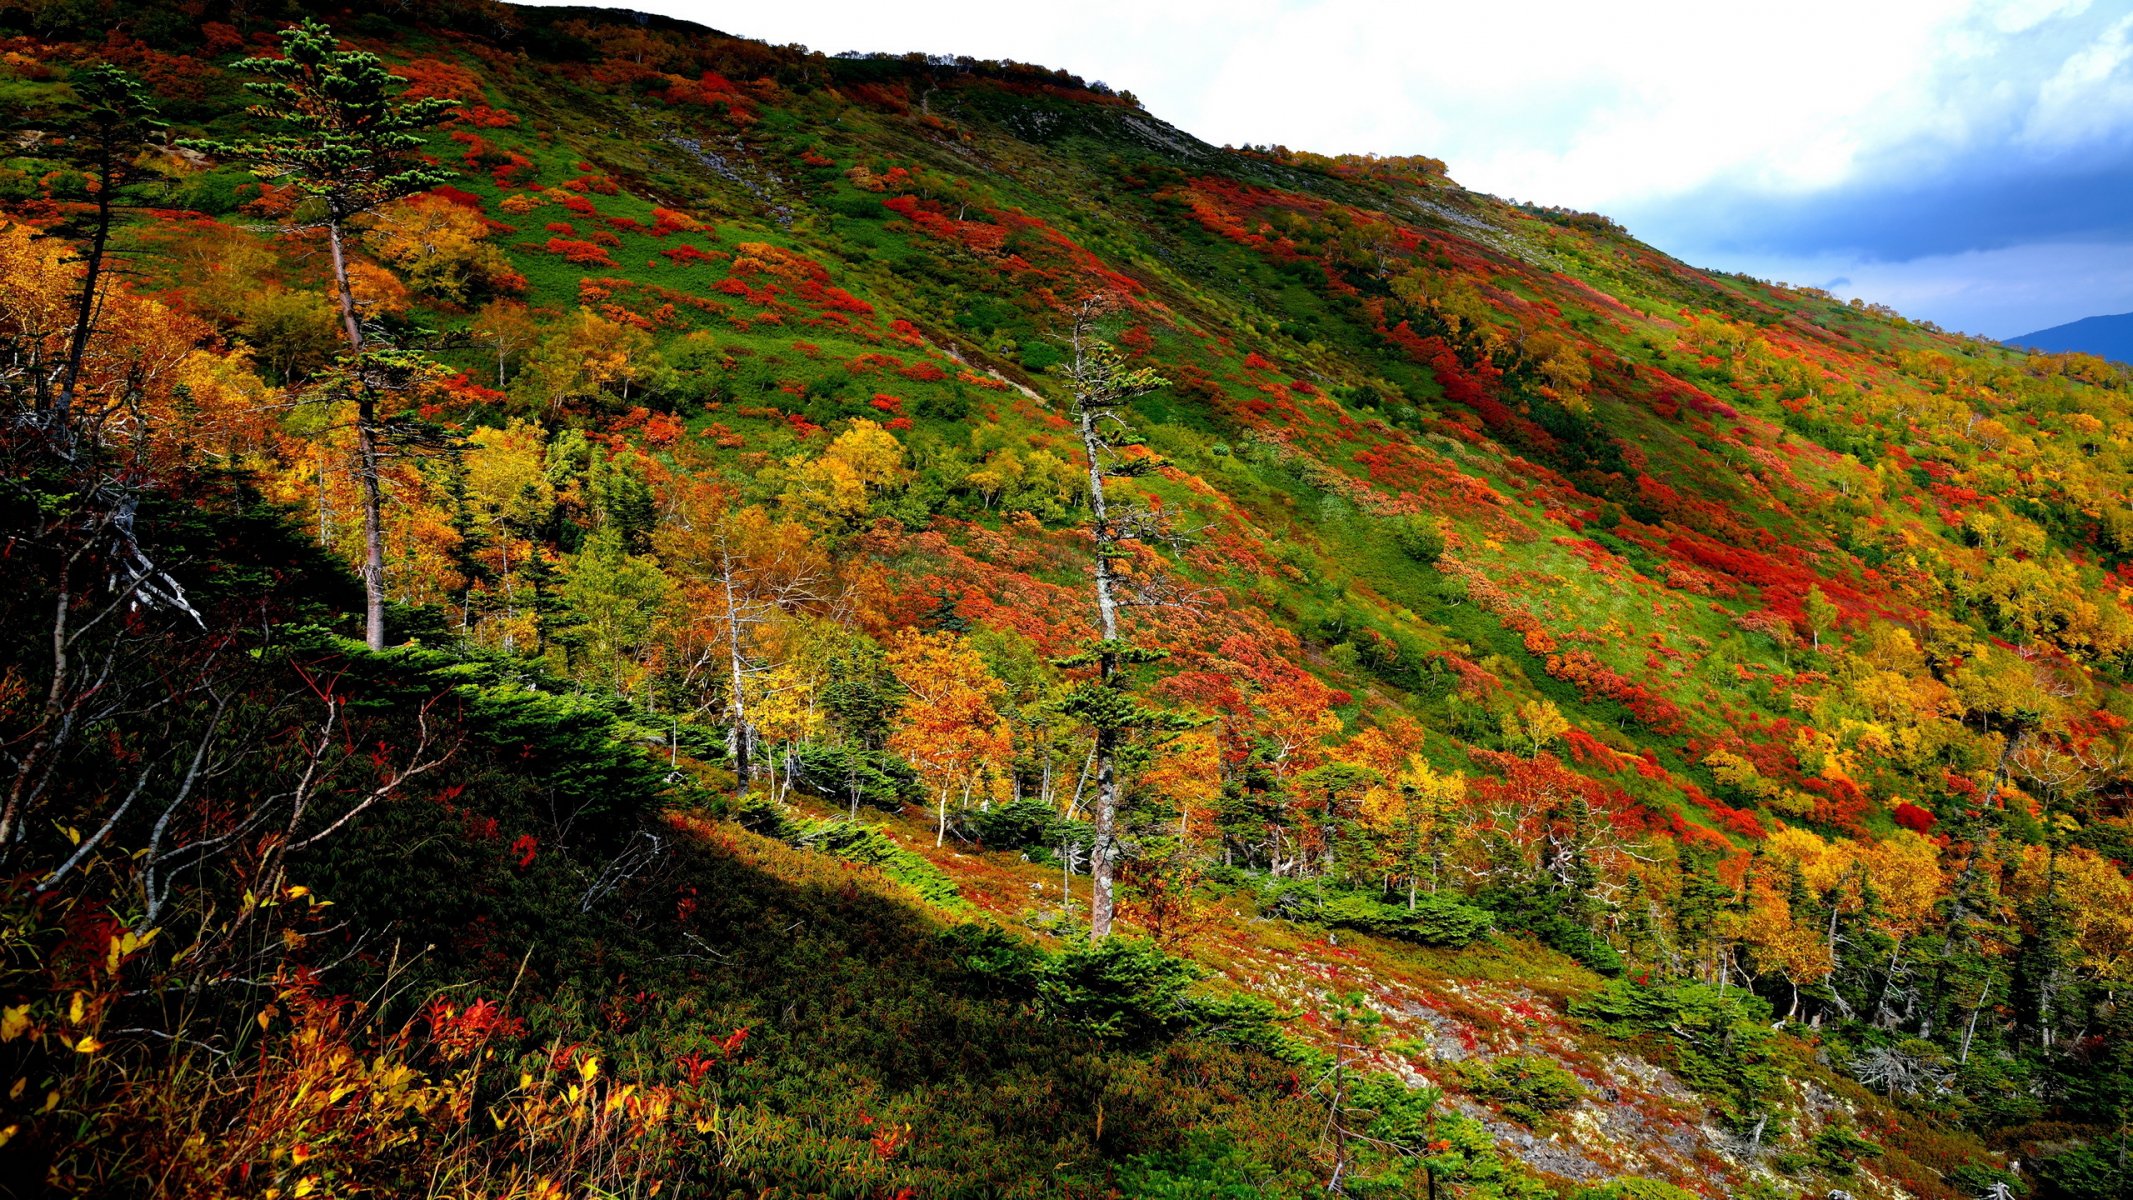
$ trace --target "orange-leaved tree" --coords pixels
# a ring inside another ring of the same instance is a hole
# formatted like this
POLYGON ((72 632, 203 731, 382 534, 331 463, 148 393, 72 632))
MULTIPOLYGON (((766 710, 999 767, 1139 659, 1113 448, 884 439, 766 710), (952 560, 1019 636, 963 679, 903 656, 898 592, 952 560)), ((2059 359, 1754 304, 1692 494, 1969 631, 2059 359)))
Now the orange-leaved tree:
POLYGON ((937 846, 945 842, 950 798, 958 793, 964 804, 981 789, 1004 797, 1007 770, 1013 755, 1012 731, 994 705, 1005 689, 981 657, 959 636, 947 631, 924 633, 904 628, 889 651, 887 666, 908 694, 900 707, 901 724, 890 740, 890 748, 907 759, 936 798, 938 809, 937 846))

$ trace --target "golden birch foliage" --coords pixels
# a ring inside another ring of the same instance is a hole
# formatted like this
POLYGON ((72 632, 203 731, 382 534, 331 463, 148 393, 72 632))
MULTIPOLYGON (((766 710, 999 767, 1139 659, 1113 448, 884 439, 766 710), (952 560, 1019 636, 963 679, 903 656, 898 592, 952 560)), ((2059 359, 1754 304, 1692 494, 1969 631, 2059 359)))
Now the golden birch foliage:
POLYGON ((1828 976, 1835 967, 1823 930, 1813 923, 1802 924, 1792 911, 1784 892, 1767 871, 1751 880, 1748 889, 1748 909, 1739 922, 1739 939, 1753 949, 1756 962, 1764 969, 1773 970, 1795 986, 1809 985, 1828 976))
POLYGON ((860 418, 831 442, 821 455, 794 467, 779 500, 795 517, 817 525, 848 525, 863 519, 876 495, 905 483, 910 477, 901 443, 877 422, 860 418))
POLYGON ((1819 895, 1825 895, 1840 885, 1851 872, 1855 860, 1853 843, 1843 840, 1828 840, 1808 830, 1788 827, 1775 831, 1765 842, 1765 850, 1773 856, 1788 860, 1797 865, 1809 888, 1819 895))
POLYGON ((1501 718, 1502 731, 1506 742, 1526 748, 1529 755, 1536 755, 1563 736, 1570 728, 1570 724, 1552 700, 1525 701, 1513 709, 1505 712, 1501 718))
POLYGON ((71 304, 77 284, 70 249, 60 239, 39 237, 27 224, 0 225, 0 333, 16 335, 37 344, 47 358, 63 352, 62 339, 72 320, 71 304))
POLYGON ((1882 914, 1877 924, 1883 933, 1901 940, 1916 935, 1931 917, 1942 890, 1939 847, 1933 840, 1911 830, 1901 830, 1889 838, 1858 844, 1857 853, 1881 902, 1882 914))
POLYGON ((555 412, 573 404, 595 401, 612 391, 626 400, 631 387, 650 373, 656 356, 653 338, 645 330, 615 322, 582 307, 563 322, 530 353, 524 370, 517 378, 515 392, 555 412))
POLYGON ((490 519, 522 524, 537 520, 551 509, 556 499, 554 484, 547 475, 545 436, 539 426, 522 419, 513 419, 503 428, 482 426, 468 437, 469 449, 463 457, 469 496, 490 519))
POLYGON ((2082 968, 2103 980, 2133 984, 2133 886, 2114 863, 2084 846, 2061 849, 2054 865, 2049 847, 2034 845, 2026 847, 2015 869, 2010 891, 2023 902, 2039 900, 2055 882, 2049 876, 2056 869, 2056 889, 2063 900, 2082 968))
POLYGON ((1189 832, 1202 827, 1221 791, 1221 750, 1218 734, 1212 728, 1198 728, 1179 733, 1164 743, 1149 766, 1141 773, 1138 782, 1142 790, 1171 804, 1179 810, 1181 822, 1189 832))
POLYGON ((174 383, 182 384, 188 399, 182 407, 172 396, 149 410, 150 425, 187 438, 198 449, 229 464, 267 471, 280 463, 283 451, 277 418, 284 401, 282 394, 266 385, 251 368, 248 356, 242 352, 222 354, 196 349, 179 362, 174 383))

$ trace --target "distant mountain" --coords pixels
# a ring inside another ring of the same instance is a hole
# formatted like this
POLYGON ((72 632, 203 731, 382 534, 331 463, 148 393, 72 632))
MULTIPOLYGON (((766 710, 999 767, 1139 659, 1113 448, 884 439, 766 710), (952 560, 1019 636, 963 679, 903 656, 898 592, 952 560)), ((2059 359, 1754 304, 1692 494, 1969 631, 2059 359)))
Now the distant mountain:
POLYGON ((2005 340, 2007 346, 2032 348, 2053 352, 2083 352, 2122 362, 2133 362, 2133 313, 2089 317, 2005 340))

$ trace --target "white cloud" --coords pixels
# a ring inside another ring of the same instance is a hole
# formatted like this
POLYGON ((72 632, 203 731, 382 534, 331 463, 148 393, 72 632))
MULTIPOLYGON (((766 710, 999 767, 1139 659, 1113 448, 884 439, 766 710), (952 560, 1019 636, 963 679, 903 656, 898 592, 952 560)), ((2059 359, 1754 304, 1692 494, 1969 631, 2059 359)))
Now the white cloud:
POLYGON ((1155 113, 1208 140, 1443 156, 1463 182, 1502 194, 1594 207, 1687 190, 1724 179, 1787 192, 1829 187, 1859 176, 1885 158, 1989 133, 2034 99, 2040 129, 2069 129, 2066 113, 2103 121, 2121 106, 2083 107, 2092 86, 2109 86, 2125 39, 2056 58, 2028 44, 2084 15, 2086 0, 1799 0, 1783 5, 1651 0, 1635 6, 1560 0, 1498 5, 1401 3, 1391 0, 1090 0, 1070 5, 805 0, 773 6, 737 0, 638 0, 731 32, 823 49, 929 50, 1041 62, 1136 91, 1155 113))
POLYGON ((2005 339, 2089 316, 2133 310, 2133 244, 2105 242, 2050 242, 1897 261, 1878 261, 1849 255, 1741 256, 1726 268, 1795 284, 1822 286, 1844 299, 1858 297, 1936 322, 1952 330, 2005 339))
POLYGON ((2133 37, 2133 13, 2110 26, 2101 37, 2068 57, 2058 71, 2041 85, 2036 103, 2023 129, 2023 141, 2037 145, 2063 147, 2127 132, 2129 118, 2133 118, 2133 37))

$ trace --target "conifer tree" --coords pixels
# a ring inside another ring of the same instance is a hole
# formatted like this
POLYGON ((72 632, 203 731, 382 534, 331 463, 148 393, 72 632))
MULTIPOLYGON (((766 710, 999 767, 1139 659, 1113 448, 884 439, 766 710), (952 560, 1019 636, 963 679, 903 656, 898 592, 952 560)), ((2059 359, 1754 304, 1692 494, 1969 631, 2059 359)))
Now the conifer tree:
POLYGON ((1094 668, 1095 677, 1074 690, 1067 707, 1094 729, 1095 816, 1091 863, 1091 938, 1100 939, 1109 935, 1113 919, 1120 802, 1119 755, 1126 736, 1138 729, 1180 729, 1193 723, 1177 714, 1145 704, 1132 694, 1131 667, 1165 658, 1166 651, 1133 645, 1120 635, 1120 610, 1126 607, 1160 602, 1161 580, 1130 580, 1123 568, 1133 556, 1131 545, 1163 532, 1158 516, 1144 509, 1113 504, 1105 489, 1105 480, 1142 475, 1159 463, 1152 456, 1127 457, 1120 452, 1135 441, 1122 414, 1134 401, 1168 384, 1150 368, 1128 368, 1115 349, 1096 336, 1096 321, 1107 308, 1106 298, 1092 295, 1077 309, 1065 373, 1073 392, 1075 417, 1084 451, 1094 557, 1092 582, 1100 635, 1076 655, 1059 660, 1061 666, 1094 668))
POLYGON ((55 422, 63 426, 69 418, 96 318, 118 191, 136 175, 136 161, 164 126, 151 93, 134 76, 108 64, 91 64, 77 69, 69 82, 78 104, 62 128, 67 156, 94 180, 94 209, 90 219, 76 318, 53 410, 55 422))
POLYGON ((314 18, 281 31, 281 56, 248 58, 236 66, 261 78, 245 85, 261 99, 248 112, 281 127, 282 131, 239 140, 186 142, 206 152, 249 161, 262 178, 287 180, 322 207, 320 222, 327 236, 338 311, 353 370, 346 381, 357 405, 357 472, 364 492, 366 641, 373 650, 384 647, 384 557, 379 470, 381 431, 377 410, 377 372, 405 373, 404 356, 373 351, 368 345, 350 282, 345 245, 351 221, 392 201, 445 183, 452 177, 419 157, 425 133, 459 102, 445 97, 397 101, 394 94, 407 81, 388 72, 374 53, 341 49, 331 29, 314 18))

